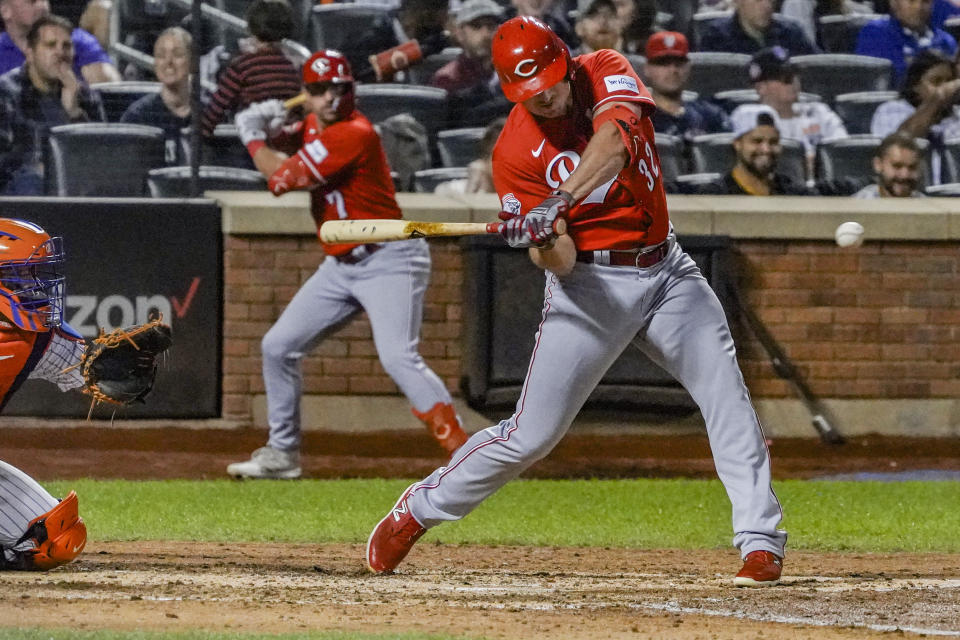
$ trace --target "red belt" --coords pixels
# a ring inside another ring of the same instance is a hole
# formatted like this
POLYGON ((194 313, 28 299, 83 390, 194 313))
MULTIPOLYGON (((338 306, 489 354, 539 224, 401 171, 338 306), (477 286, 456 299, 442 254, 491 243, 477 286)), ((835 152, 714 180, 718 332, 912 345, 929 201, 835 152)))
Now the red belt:
POLYGON ((357 246, 348 253, 335 257, 340 263, 352 265, 360 262, 382 248, 381 244, 371 243, 357 246))
POLYGON ((609 265, 614 266, 628 266, 640 268, 646 268, 657 264, 669 254, 670 243, 665 241, 660 244, 635 250, 615 250, 577 251, 577 260, 583 262, 609 265))

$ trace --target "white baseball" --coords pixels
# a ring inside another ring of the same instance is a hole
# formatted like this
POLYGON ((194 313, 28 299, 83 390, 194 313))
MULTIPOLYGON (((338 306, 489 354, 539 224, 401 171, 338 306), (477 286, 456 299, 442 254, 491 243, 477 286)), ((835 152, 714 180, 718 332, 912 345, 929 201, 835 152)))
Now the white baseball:
POLYGON ((838 226, 835 232, 835 240, 837 245, 841 247, 859 247, 863 242, 864 227, 860 223, 849 221, 843 223, 838 226))

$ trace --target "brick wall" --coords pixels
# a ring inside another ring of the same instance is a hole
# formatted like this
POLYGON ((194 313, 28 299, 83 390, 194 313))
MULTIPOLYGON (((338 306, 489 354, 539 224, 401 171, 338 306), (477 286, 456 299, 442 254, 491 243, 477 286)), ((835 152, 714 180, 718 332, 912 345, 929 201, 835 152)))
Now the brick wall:
MULTIPOLYGON (((957 242, 871 242, 856 250, 839 250, 830 242, 737 240, 743 292, 765 324, 803 374, 815 393, 824 398, 954 398, 960 396, 960 249, 957 242)), ((263 393, 259 340, 302 283, 313 273, 323 256, 313 236, 229 236, 225 242, 223 418, 252 421, 252 395, 263 393)), ((377 361, 366 316, 361 314, 328 338, 304 362, 305 394, 393 394, 399 392, 377 361)), ((460 252, 455 241, 432 241, 433 273, 424 308, 420 353, 455 394, 459 378, 462 266, 460 252)), ((741 365, 754 398, 792 398, 790 386, 776 376, 763 349, 741 326, 734 325, 741 365)))

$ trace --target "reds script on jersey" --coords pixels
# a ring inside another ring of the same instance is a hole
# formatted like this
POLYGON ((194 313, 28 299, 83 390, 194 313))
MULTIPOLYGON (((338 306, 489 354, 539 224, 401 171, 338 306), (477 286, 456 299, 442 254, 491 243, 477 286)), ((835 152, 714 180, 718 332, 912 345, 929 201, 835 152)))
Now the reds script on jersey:
MULTIPOLYGON (((394 198, 394 189, 387 160, 378 136, 371 122, 355 109, 350 115, 321 129, 314 114, 310 114, 302 121, 293 125, 274 141, 270 145, 292 153, 294 149, 320 185, 311 192, 311 211, 318 229, 326 220, 349 219, 401 219, 401 212, 394 198)), ((322 244, 326 255, 341 256, 359 245, 355 244, 322 244)))
MULTIPOLYGON (((613 101, 638 103, 646 116, 655 108, 654 101, 626 59, 614 51, 602 50, 574 58, 573 65, 572 92, 574 103, 572 116, 566 119, 538 120, 521 106, 515 107, 510 114, 494 150, 493 177, 504 210, 513 213, 525 213, 537 205, 564 182, 578 165, 582 153, 593 134, 592 115, 596 108, 613 101)), ((652 123, 647 116, 641 120, 642 140, 636 140, 638 162, 623 169, 615 179, 599 187, 572 209, 568 218, 568 232, 579 250, 628 249, 662 242, 669 232, 669 219, 656 150, 652 123)))

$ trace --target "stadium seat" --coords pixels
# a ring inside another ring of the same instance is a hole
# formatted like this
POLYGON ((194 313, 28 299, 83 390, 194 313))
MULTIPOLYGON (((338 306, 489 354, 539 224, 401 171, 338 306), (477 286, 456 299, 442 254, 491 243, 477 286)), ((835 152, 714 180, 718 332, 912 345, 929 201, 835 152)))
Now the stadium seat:
MULTIPOLYGON (((733 135, 728 133, 697 135, 692 141, 691 149, 692 155, 692 173, 728 173, 735 163, 735 154, 732 147, 733 135)), ((780 140, 782 149, 779 164, 779 171, 802 183, 806 180, 806 157, 803 145, 800 141, 785 138, 780 140)))
POLYGON ((750 81, 747 70, 751 57, 745 54, 721 52, 691 52, 689 56, 691 63, 691 72, 687 86, 688 90, 696 91, 702 98, 710 98, 720 91, 750 87, 750 81))
POLYGON ((886 90, 890 87, 891 64, 889 60, 873 57, 848 54, 814 54, 816 55, 796 56, 791 59, 799 71, 802 87, 807 91, 821 95, 826 103, 832 104, 837 96, 843 93, 886 90))
POLYGON ((701 48, 700 43, 703 37, 714 23, 720 20, 730 17, 732 13, 731 11, 705 11, 696 13, 692 17, 692 29, 693 41, 690 48, 698 50, 701 48))
POLYGON ((403 84, 359 84, 356 91, 358 109, 374 123, 376 123, 396 114, 407 112, 427 129, 431 136, 435 136, 436 132, 445 128, 448 116, 447 111, 448 103, 446 90, 437 88, 403 84))
POLYGON ((955 15, 946 19, 941 28, 955 38, 954 39, 960 38, 960 16, 955 15))
POLYGON ((280 48, 285 57, 299 70, 307 60, 311 57, 312 53, 308 48, 296 41, 291 39, 283 39, 280 44, 280 48))
POLYGON ((164 131, 157 127, 115 123, 79 123, 52 127, 44 151, 45 179, 46 194, 52 196, 91 197, 139 197, 143 195, 145 179, 149 169, 165 166, 164 131))
POLYGON ((825 52, 847 54, 855 52, 859 31, 868 22, 885 16, 878 14, 842 14, 838 15, 829 15, 818 17, 818 28, 821 45, 825 52))
POLYGON ((378 24, 387 24, 386 31, 392 31, 389 27, 393 15, 387 6, 377 4, 336 2, 328 4, 316 4, 312 10, 305 44, 314 51, 330 48, 343 52, 356 70, 367 65, 367 60, 370 55, 378 53, 391 45, 370 37, 378 24))
POLYGON ((480 154, 480 142, 486 129, 482 127, 463 128, 440 131, 437 135, 437 144, 442 167, 465 167, 472 161, 478 158, 480 154))
POLYGON ((448 47, 438 53, 428 56, 417 64, 410 67, 406 72, 408 76, 408 81, 410 84, 427 85, 435 72, 456 58, 462 53, 462 49, 458 47, 448 47))
POLYGON ((926 195, 936 197, 960 197, 960 183, 953 182, 932 186, 928 186, 924 191, 926 195))
POLYGON ((440 184, 447 181, 467 178, 468 171, 466 167, 445 167, 441 168, 427 169, 416 171, 414 175, 414 188, 415 192, 426 193, 433 193, 436 187, 440 184))
POLYGON ((960 183, 960 138, 954 138, 944 141, 944 149, 941 158, 941 183, 960 183))
POLYGON ((645 84, 647 81, 644 72, 646 62, 646 58, 642 55, 638 54, 632 54, 628 53, 624 54, 634 70, 645 84))
POLYGON ((691 192, 695 192, 698 188, 716 181, 723 177, 723 173, 694 173, 692 174, 683 174, 676 177, 675 183, 681 185, 682 191, 686 193, 691 192))
POLYGON ((119 122, 121 117, 128 107, 142 97, 160 92, 162 84, 158 82, 124 81, 97 83, 90 86, 99 93, 104 107, 106 117, 108 122, 119 122))
POLYGON ((835 180, 841 178, 860 180, 867 182, 871 181, 874 176, 872 161, 875 150, 880 142, 880 138, 868 135, 853 135, 849 137, 825 142, 819 145, 817 149, 816 176, 818 180, 835 180))
POLYGON ((686 161, 684 157, 684 142, 681 137, 660 133, 655 133, 655 141, 657 153, 659 157, 661 171, 664 182, 670 182, 676 180, 677 176, 686 173, 686 161))
MULTIPOLYGON (((213 138, 201 138, 201 165, 214 166, 226 166, 251 170, 255 169, 253 162, 247 150, 240 140, 237 128, 231 124, 216 125, 213 138)), ((188 164, 191 158, 190 137, 185 129, 180 139, 182 147, 182 156, 188 164)))
POLYGON ((873 115, 878 106, 884 102, 898 99, 899 95, 896 91, 867 91, 865 92, 844 93, 836 96, 834 103, 834 109, 844 122, 849 134, 869 134, 873 115))
MULTIPOLYGON (((208 166, 200 165, 199 170, 199 194, 212 190, 239 191, 261 191, 267 189, 267 180, 260 172, 228 167, 208 166)), ((191 181, 191 166, 177 166, 149 170, 147 177, 147 195, 154 198, 184 198, 192 196, 190 189, 191 181)))
MULTIPOLYGON (((759 102, 759 96, 755 89, 736 89, 716 93, 713 97, 714 102, 718 103, 729 113, 742 104, 750 104, 759 102)), ((812 102, 823 101, 819 95, 805 92, 799 94, 798 100, 802 102, 812 102)))

